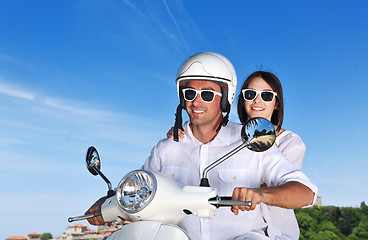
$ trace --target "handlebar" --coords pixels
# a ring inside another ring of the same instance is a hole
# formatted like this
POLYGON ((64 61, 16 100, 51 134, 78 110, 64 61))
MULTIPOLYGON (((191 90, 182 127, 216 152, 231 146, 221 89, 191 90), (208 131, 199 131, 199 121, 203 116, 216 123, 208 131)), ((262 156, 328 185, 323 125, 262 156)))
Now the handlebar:
POLYGON ((74 217, 70 217, 68 218, 68 222, 79 221, 79 220, 83 220, 99 216, 101 215, 101 212, 98 212, 90 214, 74 217))
POLYGON ((209 203, 217 207, 217 208, 225 206, 252 206, 252 202, 250 201, 234 201, 233 202, 232 197, 228 197, 224 196, 222 197, 219 196, 209 199, 209 203))

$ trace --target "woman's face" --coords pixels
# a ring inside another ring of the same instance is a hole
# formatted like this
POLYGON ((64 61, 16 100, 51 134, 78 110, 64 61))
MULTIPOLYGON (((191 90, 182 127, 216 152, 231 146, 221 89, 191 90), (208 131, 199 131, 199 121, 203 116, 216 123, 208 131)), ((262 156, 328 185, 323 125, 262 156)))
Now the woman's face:
MULTIPOLYGON (((246 100, 244 100, 245 110, 248 116, 248 119, 256 117, 262 117, 267 119, 271 121, 272 114, 275 109, 277 108, 276 102, 276 98, 275 96, 271 102, 264 102, 261 98, 260 94, 257 94, 256 98, 255 99, 250 101, 246 100)), ((260 77, 255 77, 257 78, 252 79, 248 85, 247 89, 251 89, 259 91, 269 90, 270 91, 274 91, 268 83, 260 77)))

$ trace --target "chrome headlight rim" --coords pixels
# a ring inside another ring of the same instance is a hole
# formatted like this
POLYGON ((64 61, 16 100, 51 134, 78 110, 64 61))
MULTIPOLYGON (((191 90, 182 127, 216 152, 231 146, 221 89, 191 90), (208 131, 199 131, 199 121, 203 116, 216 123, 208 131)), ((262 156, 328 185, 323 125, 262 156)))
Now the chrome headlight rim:
POLYGON ((157 191, 157 180, 155 176, 152 172, 145 170, 134 170, 125 175, 118 185, 116 197, 117 197, 117 201, 120 207, 125 211, 131 214, 137 213, 141 211, 151 203, 151 202, 154 198, 157 191), (151 192, 148 197, 144 200, 144 204, 136 209, 134 207, 134 209, 127 207, 122 204, 124 195, 122 191, 122 185, 126 183, 129 178, 130 180, 132 176, 136 176, 139 175, 143 175, 148 177, 150 186, 151 192))

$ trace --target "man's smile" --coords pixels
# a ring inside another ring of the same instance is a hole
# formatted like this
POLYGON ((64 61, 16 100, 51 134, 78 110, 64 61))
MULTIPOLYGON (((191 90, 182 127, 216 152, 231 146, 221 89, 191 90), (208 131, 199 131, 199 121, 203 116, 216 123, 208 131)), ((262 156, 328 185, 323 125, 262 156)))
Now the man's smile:
POLYGON ((196 114, 201 114, 205 112, 206 111, 202 110, 192 109, 192 111, 196 114))

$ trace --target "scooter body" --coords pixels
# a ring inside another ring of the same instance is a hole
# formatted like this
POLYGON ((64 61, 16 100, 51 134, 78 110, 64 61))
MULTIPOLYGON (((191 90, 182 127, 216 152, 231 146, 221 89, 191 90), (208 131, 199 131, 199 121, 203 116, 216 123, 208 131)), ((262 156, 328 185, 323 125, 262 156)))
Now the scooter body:
POLYGON ((190 239, 188 235, 182 229, 175 225, 169 224, 164 223, 159 221, 140 221, 124 225, 121 229, 115 232, 108 237, 108 240, 121 240, 125 239, 134 240, 170 240, 168 239, 177 240, 188 240, 190 239))
POLYGON ((209 199, 216 197, 216 190, 209 187, 183 186, 168 178, 160 173, 151 171, 137 170, 126 175, 134 175, 142 172, 152 177, 157 187, 153 198, 151 202, 141 210, 135 213, 129 213, 121 207, 122 197, 120 197, 124 182, 131 180, 124 178, 119 184, 117 190, 117 194, 107 199, 101 207, 102 218, 107 222, 121 221, 122 219, 132 221, 132 223, 124 225, 123 228, 112 234, 109 239, 119 240, 126 239, 147 240, 145 239, 164 240, 185 240, 190 239, 184 231, 176 225, 188 215, 195 215, 204 218, 213 218, 217 208, 209 203, 209 199))
POLYGON ((69 222, 91 218, 101 215, 105 222, 125 221, 127 220, 133 222, 123 226, 121 229, 109 236, 108 240, 188 240, 190 239, 183 229, 179 228, 177 224, 189 215, 193 215, 203 218, 215 218, 215 213, 217 208, 223 206, 251 206, 252 202, 236 201, 232 201, 230 197, 223 197, 217 196, 216 189, 210 187, 208 182, 207 175, 208 171, 220 164, 245 147, 257 152, 264 151, 272 146, 276 137, 273 124, 266 119, 262 118, 255 118, 249 120, 243 127, 241 135, 244 144, 242 144, 213 163, 204 170, 202 176, 200 186, 184 186, 157 172, 144 170, 136 170, 129 173, 122 179, 115 190, 112 189, 110 181, 106 178, 100 170, 100 160, 98 152, 94 147, 90 147, 87 152, 86 162, 88 170, 94 175, 100 175, 106 182, 108 186, 108 191, 106 200, 101 206, 101 212, 89 214, 77 217, 68 218, 69 222))
POLYGON ((210 187, 184 186, 172 180, 160 173, 152 171, 140 170, 136 170, 126 175, 128 176, 143 173, 150 176, 157 186, 153 191, 153 199, 138 211, 132 211, 128 213, 129 209, 124 209, 124 205, 123 201, 127 202, 131 202, 136 199, 131 199, 123 200, 123 183, 131 180, 124 178, 119 184, 117 190, 117 194, 107 199, 101 207, 101 212, 105 222, 111 222, 123 219, 134 222, 141 221, 160 221, 165 223, 177 225, 184 217, 192 214, 202 218, 213 218, 217 208, 210 204, 208 200, 217 196, 216 189, 210 187))

